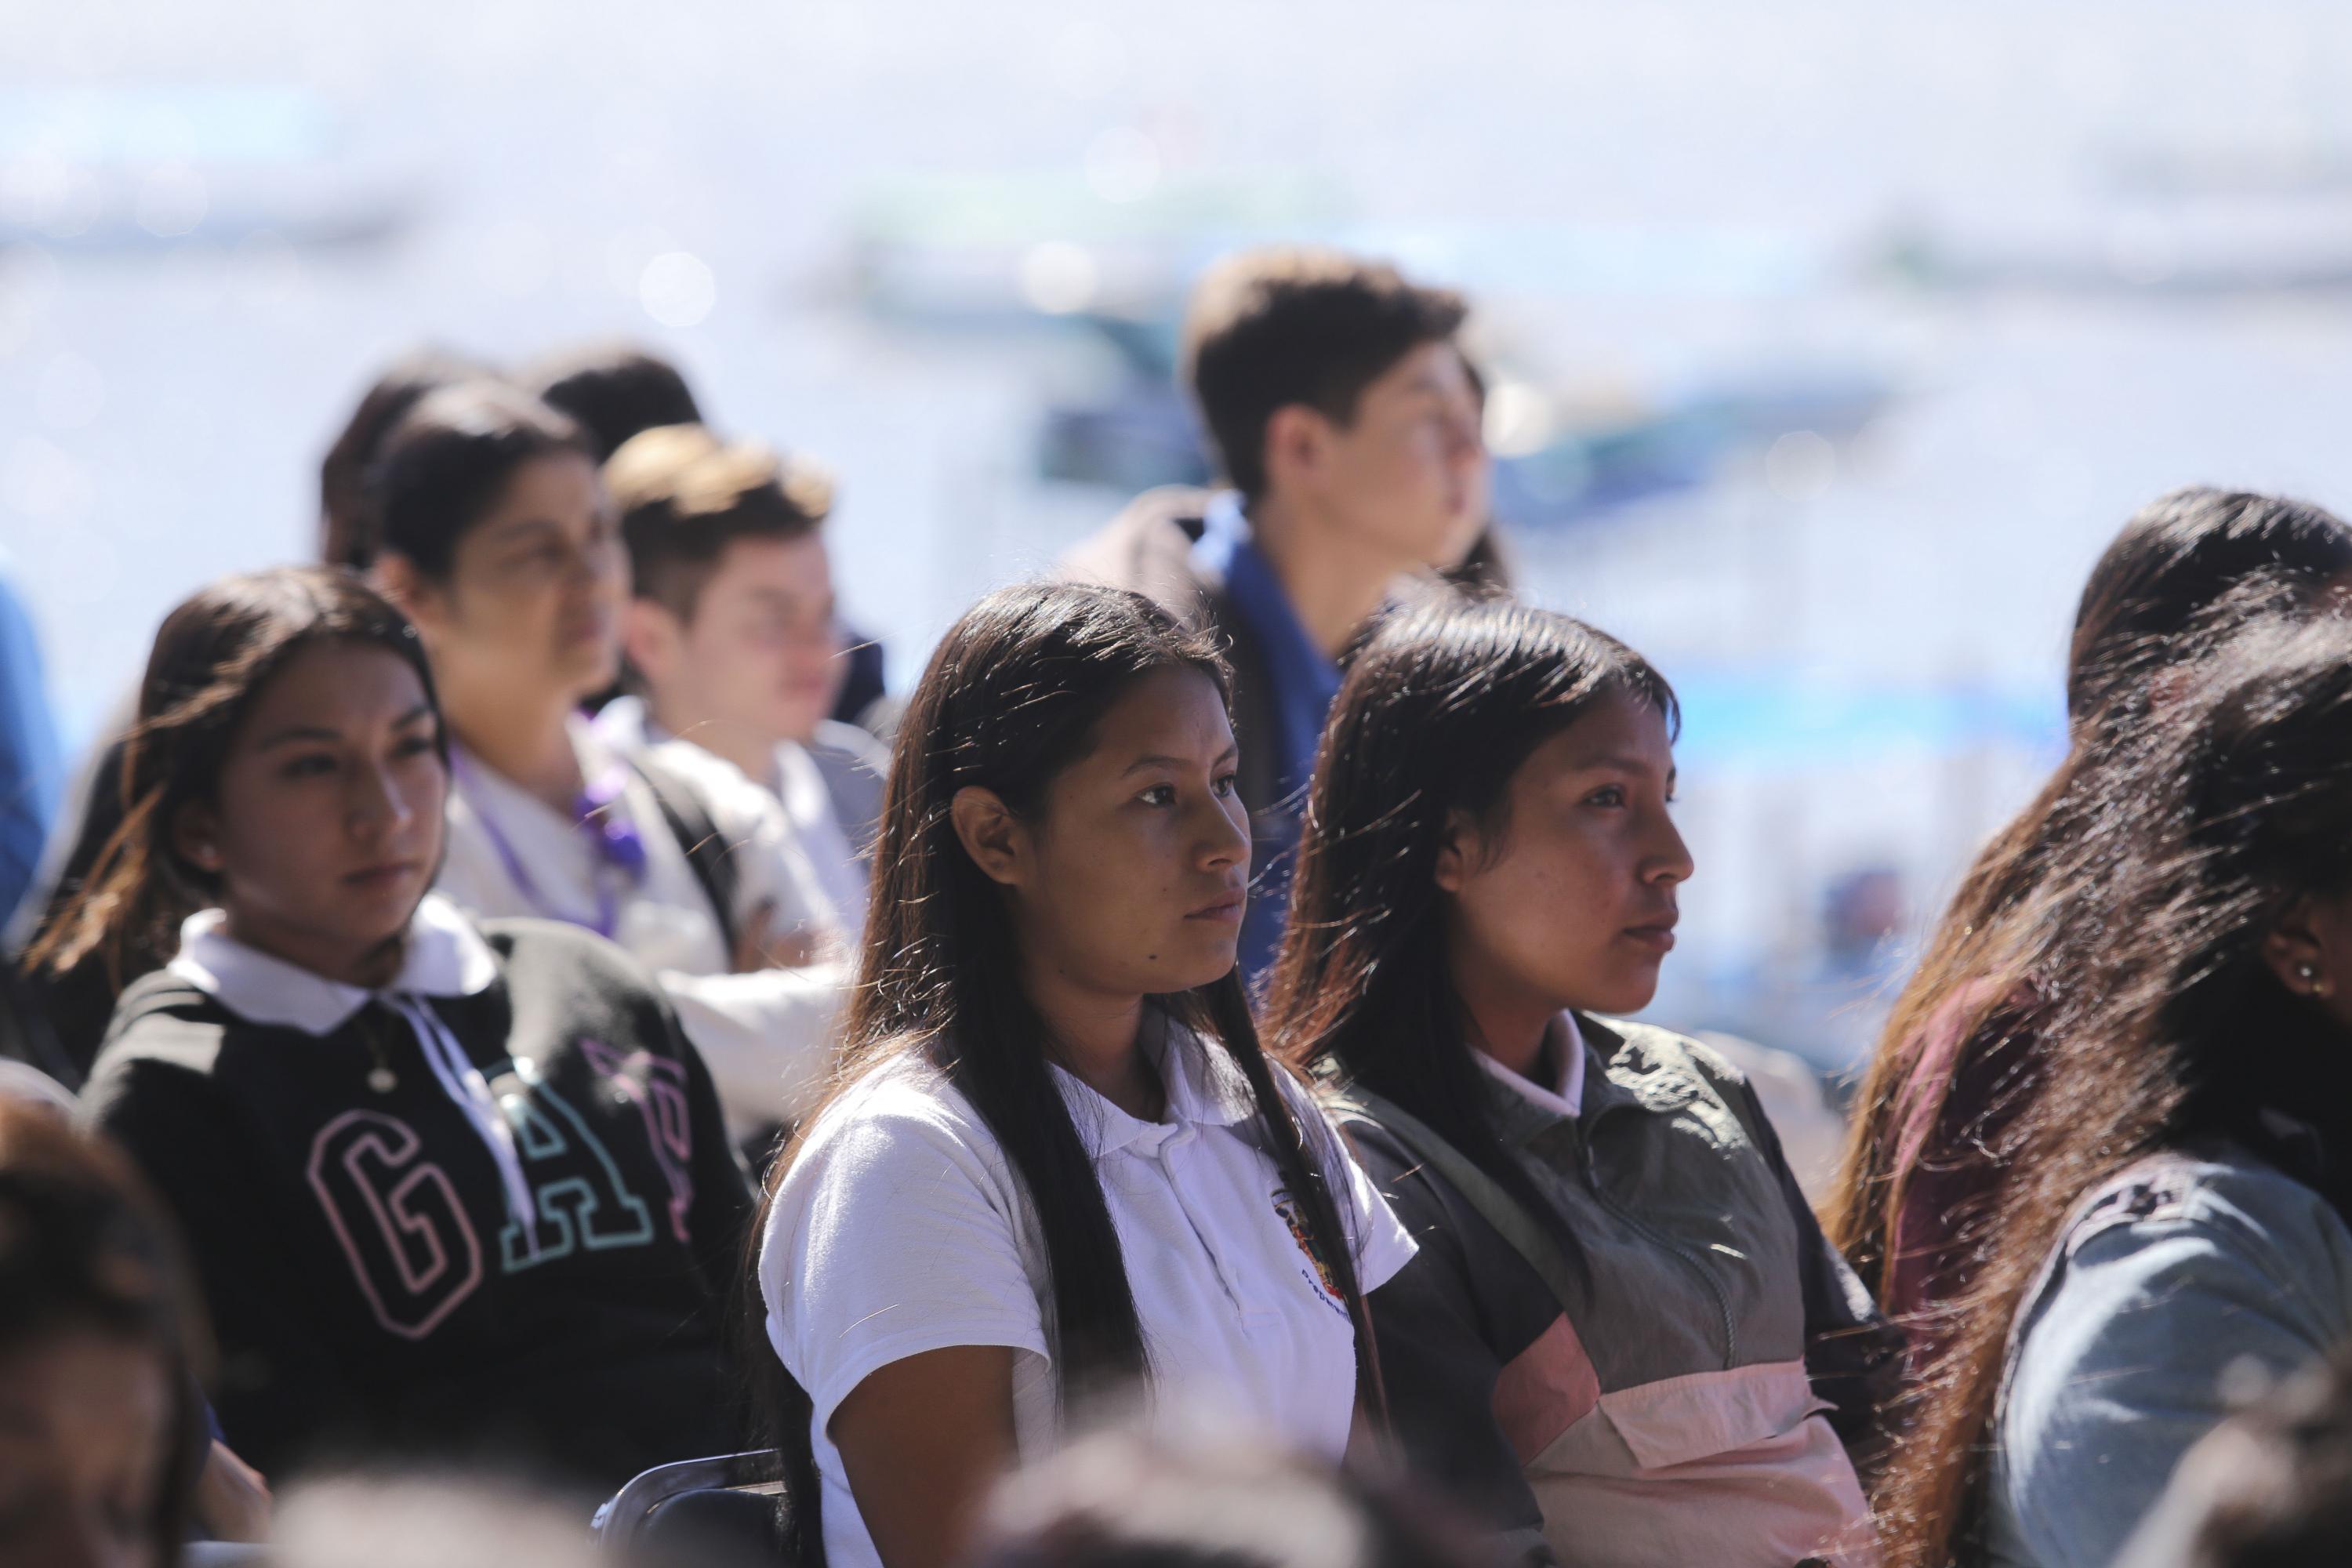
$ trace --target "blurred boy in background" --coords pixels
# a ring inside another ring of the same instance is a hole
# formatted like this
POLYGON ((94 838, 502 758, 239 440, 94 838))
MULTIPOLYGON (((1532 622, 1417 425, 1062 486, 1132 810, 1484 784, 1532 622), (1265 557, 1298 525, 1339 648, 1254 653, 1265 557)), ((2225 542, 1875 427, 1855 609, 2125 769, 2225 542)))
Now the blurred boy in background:
POLYGON ((1458 293, 1416 285, 1388 266, 1319 248, 1277 247, 1237 254, 1214 266, 1197 286, 1183 329, 1182 370, 1229 489, 1219 492, 1170 487, 1148 492, 1061 563, 1070 576, 1144 592, 1190 624, 1210 627, 1228 641, 1234 678, 1234 721, 1241 754, 1240 795, 1251 813, 1255 884, 1240 951, 1245 976, 1261 973, 1278 942, 1303 795, 1325 716, 1339 685, 1339 661, 1366 620, 1420 576, 1463 567, 1487 523, 1489 486, 1479 381, 1455 342, 1468 310, 1458 293))
POLYGON ((832 504, 831 478, 804 460, 783 458, 757 442, 724 443, 698 424, 655 428, 630 439, 606 464, 605 476, 631 559, 635 594, 624 619, 624 638, 634 694, 609 704, 599 717, 599 730, 620 750, 691 744, 716 754, 777 795, 829 899, 850 931, 862 924, 866 879, 862 855, 878 816, 885 761, 870 735, 830 719, 846 669, 822 524, 832 504))

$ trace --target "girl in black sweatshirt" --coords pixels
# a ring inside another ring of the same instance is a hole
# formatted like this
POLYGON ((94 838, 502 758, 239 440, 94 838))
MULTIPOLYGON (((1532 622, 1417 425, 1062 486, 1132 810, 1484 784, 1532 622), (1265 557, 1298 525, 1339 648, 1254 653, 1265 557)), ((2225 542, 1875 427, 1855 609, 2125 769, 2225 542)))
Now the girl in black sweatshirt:
POLYGON ((705 1070, 654 984, 618 949, 582 931, 534 921, 476 925, 428 891, 440 859, 448 769, 428 668, 401 614, 347 574, 306 567, 225 581, 178 607, 158 634, 125 766, 126 820, 51 941, 101 953, 142 936, 178 956, 124 993, 85 1097, 92 1117, 141 1163, 185 1229, 222 1352, 216 1411, 231 1446, 269 1472, 327 1456, 397 1455, 528 1464, 606 1488, 648 1465, 731 1448, 736 1417, 718 1316, 750 1207, 705 1070))

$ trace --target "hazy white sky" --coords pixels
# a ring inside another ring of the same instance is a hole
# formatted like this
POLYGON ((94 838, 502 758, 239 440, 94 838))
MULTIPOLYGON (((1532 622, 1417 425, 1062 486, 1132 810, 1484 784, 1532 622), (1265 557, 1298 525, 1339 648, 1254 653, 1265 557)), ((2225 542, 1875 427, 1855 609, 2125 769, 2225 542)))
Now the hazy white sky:
POLYGON ((1898 396, 1819 493, 1790 501, 1749 470, 1592 531, 1526 543, 1533 590, 1627 634, 1672 668, 1769 665, 1827 682, 1969 675, 2048 685, 2082 567, 2131 505, 2189 479, 2285 488, 2352 510, 2352 294, 1911 288, 1878 264, 1905 237, 2029 270, 2352 264, 2352 6, 2306 4, 1553 4, 785 0, 688 3, 11 0, 0 44, 0 534, 44 629, 68 729, 84 731, 133 676, 156 616, 200 580, 308 549, 318 453, 373 369, 423 338, 509 360, 579 336, 637 333, 679 355, 719 422, 820 453, 843 477, 834 542, 852 605, 892 638, 901 680, 945 619, 988 583, 1035 568, 1117 498, 1040 488, 1028 478, 1038 407, 1086 375, 1066 348, 1032 338, 908 333, 855 311, 846 288, 869 217, 911 181, 947 181, 1018 230, 1008 179, 1051 188, 1034 242, 1190 191, 1368 227, 1480 300, 1489 337, 1567 397, 1649 407, 1708 377, 1823 369, 1884 376, 1898 396), (289 245, 265 236, 102 247, 87 240, 184 188, 86 161, 89 107, 161 102, 226 88, 286 157, 210 163, 208 223, 255 212, 374 214, 386 229, 365 243, 289 245), (58 194, 86 175, 110 210, 58 238, 58 194))

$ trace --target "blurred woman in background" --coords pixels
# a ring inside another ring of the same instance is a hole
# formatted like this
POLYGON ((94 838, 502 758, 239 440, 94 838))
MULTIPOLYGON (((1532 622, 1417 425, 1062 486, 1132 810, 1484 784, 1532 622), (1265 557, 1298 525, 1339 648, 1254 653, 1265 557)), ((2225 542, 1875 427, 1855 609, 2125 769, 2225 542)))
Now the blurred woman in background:
POLYGON ((843 982, 836 917, 775 798, 709 752, 621 753, 598 736, 580 704, 614 683, 629 589, 628 560, 586 436, 566 416, 505 384, 476 382, 424 397, 388 436, 371 490, 377 538, 374 577, 413 617, 430 654, 449 725, 454 784, 442 891, 477 916, 535 916, 579 924, 617 942, 657 974, 713 1074, 737 1138, 749 1139, 805 1110, 825 1078, 843 982))

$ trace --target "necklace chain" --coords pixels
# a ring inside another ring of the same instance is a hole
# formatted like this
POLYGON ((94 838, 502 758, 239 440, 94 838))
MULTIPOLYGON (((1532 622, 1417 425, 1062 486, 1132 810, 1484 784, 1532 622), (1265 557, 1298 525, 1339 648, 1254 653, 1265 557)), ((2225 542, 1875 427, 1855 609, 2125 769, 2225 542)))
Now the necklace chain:
POLYGON ((397 1087, 398 1079, 391 1066, 374 1016, 380 1005, 372 998, 358 1014, 362 1037, 374 1063, 366 1077, 367 1087, 375 1094, 388 1094, 397 1087))

